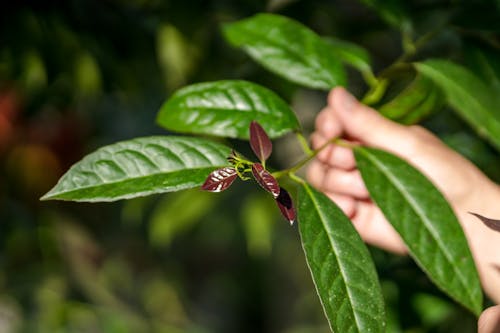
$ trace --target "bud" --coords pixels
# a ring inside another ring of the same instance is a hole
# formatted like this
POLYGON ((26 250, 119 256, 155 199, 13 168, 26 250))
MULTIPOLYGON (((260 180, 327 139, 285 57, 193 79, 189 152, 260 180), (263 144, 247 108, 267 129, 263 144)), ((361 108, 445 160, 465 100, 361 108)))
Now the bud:
POLYGON ((260 163, 253 163, 252 166, 252 173, 257 182, 261 185, 264 189, 272 194, 274 198, 278 197, 280 193, 280 188, 278 183, 276 179, 266 170, 264 168, 260 163))
POLYGON ((214 192, 220 192, 225 190, 233 183, 237 176, 236 168, 231 167, 223 167, 225 168, 218 169, 210 173, 201 188, 203 190, 214 192))

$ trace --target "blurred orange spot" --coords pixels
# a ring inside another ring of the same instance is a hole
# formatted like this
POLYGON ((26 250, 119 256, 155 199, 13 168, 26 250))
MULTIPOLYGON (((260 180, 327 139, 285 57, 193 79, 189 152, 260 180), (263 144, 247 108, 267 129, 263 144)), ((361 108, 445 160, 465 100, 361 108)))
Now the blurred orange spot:
POLYGON ((60 163, 57 157, 48 147, 38 144, 25 144, 14 147, 10 152, 7 158, 7 175, 9 181, 15 189, 25 195, 38 197, 50 189, 56 182, 61 173, 61 168, 60 163))

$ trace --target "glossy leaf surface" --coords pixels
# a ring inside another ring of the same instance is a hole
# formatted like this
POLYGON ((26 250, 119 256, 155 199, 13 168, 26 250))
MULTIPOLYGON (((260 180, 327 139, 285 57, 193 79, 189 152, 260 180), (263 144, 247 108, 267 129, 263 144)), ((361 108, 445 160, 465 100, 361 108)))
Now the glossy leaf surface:
POLYGON ((226 137, 245 139, 249 138, 249 126, 252 121, 257 121, 266 131, 271 138, 276 138, 290 131, 299 129, 299 123, 294 113, 284 101, 272 91, 259 85, 250 82, 234 80, 235 81, 221 81, 201 83, 188 86, 179 90, 162 106, 156 121, 163 127, 172 131, 186 133, 203 134, 226 137))
POLYGON ((254 121, 252 121, 250 125, 249 134, 250 132, 250 145, 253 151, 262 163, 271 155, 272 151, 272 143, 269 138, 267 134, 260 124, 254 121))
POLYGON ((328 321, 333 332, 385 332, 385 316, 383 299, 379 283, 373 262, 365 245, 354 228, 351 222, 344 214, 330 199, 307 184, 303 184, 299 190, 298 205, 298 214, 300 234, 308 265, 328 321))
POLYGON ((278 197, 276 198, 276 202, 279 208, 281 213, 289 222, 292 226, 296 218, 296 211, 291 197, 287 191, 284 188, 280 187, 280 191, 278 197))
POLYGON ((371 197, 380 208, 387 219, 399 233, 407 246, 412 257, 435 284, 450 296, 476 314, 481 311, 482 303, 482 292, 477 272, 463 231, 449 204, 442 195, 429 180, 413 167, 398 157, 380 150, 363 147, 356 147, 355 154, 357 164, 371 197))
POLYGON ((234 23, 224 25, 224 32, 227 40, 235 46, 240 47, 256 61, 269 70, 289 80, 305 87, 328 90, 338 85, 344 85, 346 81, 346 76, 340 60, 336 56, 332 46, 323 40, 314 32, 300 23, 286 17, 272 14, 260 14, 234 23))
POLYGON ((201 187, 201 189, 206 191, 213 192, 220 192, 226 190, 234 181, 238 175, 234 167, 224 167, 213 171, 210 173, 201 187))
POLYGON ((272 194, 274 198, 278 197, 280 193, 280 188, 278 183, 276 179, 266 170, 264 168, 260 163, 253 163, 252 166, 252 173, 255 179, 259 184, 262 187, 267 191, 272 194))
POLYGON ((226 157, 230 153, 230 149, 223 145, 206 140, 194 138, 167 136, 156 136, 132 139, 106 146, 88 155, 70 168, 53 189, 44 196, 43 200, 53 199, 79 201, 111 201, 185 189, 200 186, 208 175, 213 169, 227 165, 226 157))
POLYGON ((448 61, 442 60, 429 60, 424 62, 415 64, 418 71, 436 83, 442 90, 446 97, 447 103, 453 107, 455 111, 475 129, 477 133, 485 138, 500 151, 500 114, 498 106, 500 101, 500 98, 496 92, 466 68, 448 61))

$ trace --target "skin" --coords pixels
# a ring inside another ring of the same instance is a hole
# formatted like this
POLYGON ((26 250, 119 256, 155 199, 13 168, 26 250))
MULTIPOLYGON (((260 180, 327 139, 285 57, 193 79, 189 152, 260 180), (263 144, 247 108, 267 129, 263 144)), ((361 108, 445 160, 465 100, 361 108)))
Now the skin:
MULTIPOLYGON (((354 143, 383 149, 401 157, 425 174, 440 190, 448 200, 457 215, 469 243, 486 294, 496 303, 500 303, 500 233, 491 230, 468 212, 474 212, 490 218, 500 218, 500 187, 489 179, 469 161, 445 145, 439 138, 420 126, 404 126, 388 120, 372 109, 360 103, 343 88, 337 87, 330 92, 327 105, 317 117, 315 131, 310 138, 314 148, 319 148, 329 140, 337 137, 354 143)), ((406 254, 407 250, 402 240, 377 207, 371 202, 370 197, 358 171, 352 150, 344 146, 331 144, 320 152, 308 168, 307 177, 310 183, 322 191, 335 202, 350 218, 363 239, 368 243, 399 254, 406 254)), ((500 305, 484 311, 478 323, 479 333, 500 332, 500 305)))

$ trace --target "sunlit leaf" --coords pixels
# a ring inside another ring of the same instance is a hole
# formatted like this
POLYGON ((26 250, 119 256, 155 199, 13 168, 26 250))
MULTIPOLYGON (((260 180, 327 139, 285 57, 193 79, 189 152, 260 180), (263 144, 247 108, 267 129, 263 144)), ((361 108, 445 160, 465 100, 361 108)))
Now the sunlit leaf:
POLYGON ((427 60, 427 61, 415 64, 418 71, 436 83, 443 91, 448 104, 452 106, 455 111, 475 129, 477 133, 485 138, 498 149, 500 150, 500 112, 498 107, 500 100, 497 93, 466 68, 445 60, 427 60))
POLYGON ((279 208, 282 215, 289 221, 291 225, 293 224, 296 218, 296 213, 291 196, 289 194, 284 188, 280 187, 280 191, 278 197, 276 198, 276 202, 279 208))
POLYGON ((202 134, 245 139, 249 138, 249 126, 252 121, 257 121, 265 130, 270 138, 276 138, 290 131, 299 129, 300 125, 293 111, 280 97, 270 90, 254 83, 236 80, 228 80, 195 84, 178 90, 161 108, 156 121, 166 129, 176 132, 202 134))
POLYGON ((132 139, 106 146, 88 155, 70 168, 53 189, 44 196, 42 200, 56 199, 61 200, 84 201, 111 201, 185 189, 194 187, 201 186, 208 174, 215 169, 227 165, 226 156, 230 154, 230 149, 226 146, 203 139, 183 137, 165 136, 156 136, 132 139))
POLYGON ((479 278, 463 231, 451 207, 442 195, 431 182, 418 171, 400 158, 386 152, 372 148, 356 147, 355 154, 357 164, 371 197, 380 208, 389 222, 393 225, 405 242, 411 255, 417 263, 435 284, 454 299, 476 314, 480 313, 482 306, 482 293, 479 278))
POLYGON ((385 316, 383 299, 379 283, 373 262, 365 245, 354 228, 351 222, 343 213, 330 199, 307 184, 303 184, 299 191, 299 202, 298 213, 300 233, 308 265, 310 270, 325 313, 333 332, 385 332, 385 316))
POLYGON ((263 164, 271 154, 272 152, 272 143, 264 129, 256 121, 252 121, 250 125, 250 144, 253 151, 263 164))
POLYGON ((227 40, 235 46, 240 47, 256 61, 270 71, 300 85, 307 87, 328 90, 338 85, 345 85, 346 76, 340 60, 336 57, 333 47, 323 40, 314 32, 300 23, 286 17, 272 14, 258 14, 252 17, 233 23, 224 25, 224 33, 227 40))
POLYGON ((267 191, 272 194, 274 198, 278 197, 280 193, 280 188, 278 183, 276 179, 266 170, 264 168, 260 163, 253 163, 252 166, 252 173, 255 179, 259 184, 262 187, 267 191))

